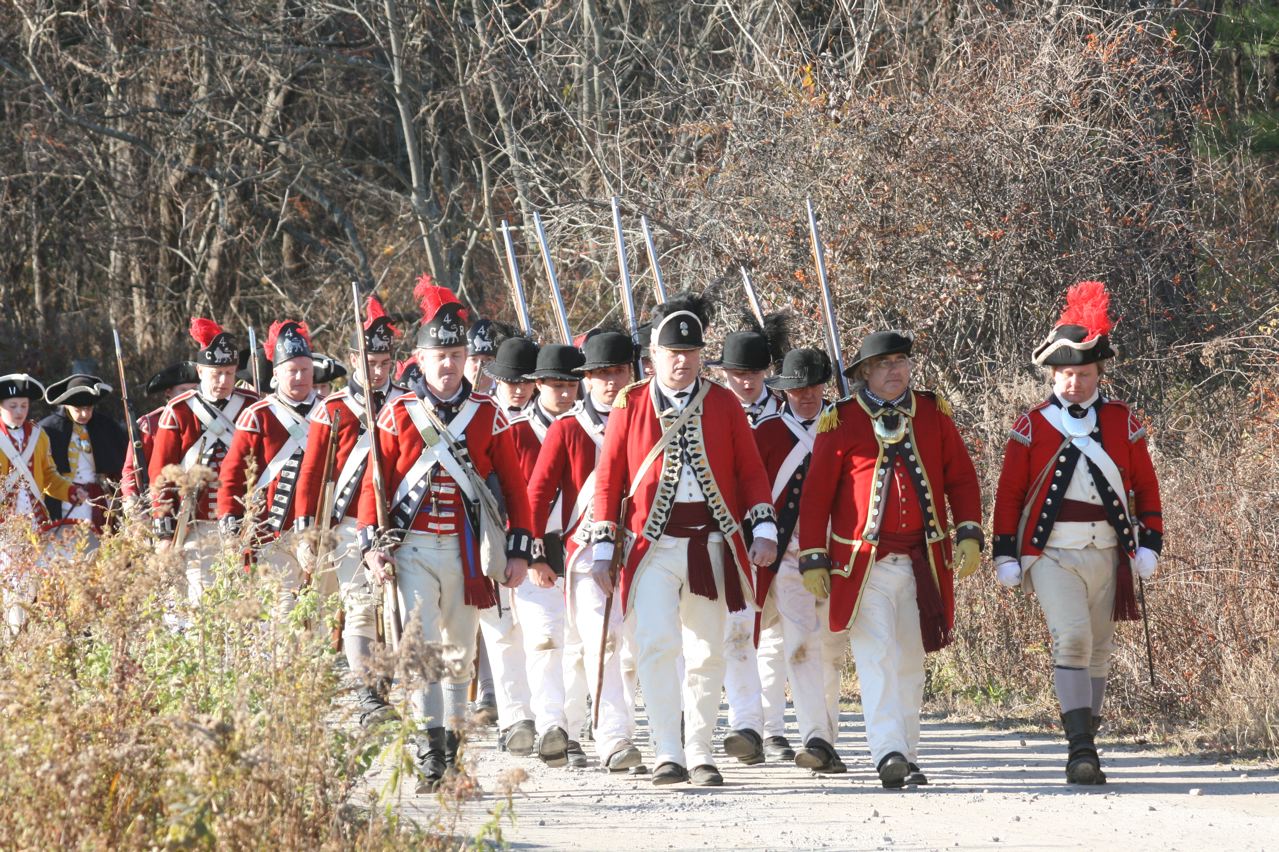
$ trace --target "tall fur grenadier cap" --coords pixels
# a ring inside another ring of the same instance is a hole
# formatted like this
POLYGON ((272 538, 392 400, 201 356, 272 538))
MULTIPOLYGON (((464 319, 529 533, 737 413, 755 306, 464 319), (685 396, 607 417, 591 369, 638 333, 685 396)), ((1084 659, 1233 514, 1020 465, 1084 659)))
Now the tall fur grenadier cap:
POLYGON ((1117 352, 1111 347, 1108 335, 1114 324, 1109 315, 1110 295, 1102 281, 1083 281, 1069 288, 1066 298, 1066 306, 1052 331, 1033 353, 1033 363, 1042 366, 1078 366, 1095 363, 1115 357, 1117 352))
POLYGON ((190 322, 189 333, 200 347, 193 360, 199 365, 220 367, 238 365, 239 355, 233 337, 214 321, 206 318, 192 318, 190 322))
POLYGON ((313 353, 308 329, 305 323, 289 320, 275 322, 270 326, 266 342, 266 352, 270 354, 272 364, 276 366, 298 357, 312 357, 313 353))
POLYGON ((704 338, 705 330, 711 319, 711 305, 704 295, 685 292, 677 295, 654 309, 651 321, 650 346, 681 350, 701 349, 705 344, 704 338))
POLYGON ((718 361, 706 362, 710 365, 732 370, 762 371, 781 363, 789 347, 789 316, 783 312, 765 314, 762 325, 751 313, 743 314, 741 329, 727 335, 724 341, 722 357, 718 361))
MULTIPOLYGON (((366 299, 365 310, 366 319, 363 324, 363 331, 366 349, 369 353, 390 353, 393 349, 396 341, 403 333, 393 325, 382 304, 375 296, 371 295, 366 299)), ((352 332, 350 346, 351 351, 359 351, 358 333, 352 332)))
POLYGON ((415 348, 442 348, 463 347, 467 345, 467 328, 468 312, 450 288, 434 285, 430 274, 423 274, 418 280, 413 292, 422 312, 422 323, 417 333, 415 348))

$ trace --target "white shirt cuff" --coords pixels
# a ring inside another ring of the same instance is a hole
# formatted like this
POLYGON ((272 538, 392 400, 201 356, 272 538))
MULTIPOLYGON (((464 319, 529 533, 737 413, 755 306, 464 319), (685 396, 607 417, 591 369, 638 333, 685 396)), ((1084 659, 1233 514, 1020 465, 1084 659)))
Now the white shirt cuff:
POLYGON ((778 540, 778 531, 775 523, 771 521, 764 521, 753 527, 752 534, 753 539, 764 539, 776 543, 778 540))

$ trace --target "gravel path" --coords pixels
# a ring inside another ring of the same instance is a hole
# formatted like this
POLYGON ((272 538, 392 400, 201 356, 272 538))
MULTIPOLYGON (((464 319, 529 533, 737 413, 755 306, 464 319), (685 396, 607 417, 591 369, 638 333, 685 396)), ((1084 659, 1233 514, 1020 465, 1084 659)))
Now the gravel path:
MULTIPOLYGON (((863 741, 860 715, 845 712, 838 748, 851 769, 845 776, 816 776, 790 765, 741 766, 727 757, 719 762, 727 784, 721 788, 653 787, 646 776, 609 775, 596 767, 590 742, 585 744, 594 766, 585 770, 549 769, 536 760, 497 753, 491 731, 470 749, 481 788, 495 790, 499 776, 518 767, 529 774, 514 802, 515 822, 503 821, 503 838, 515 849, 596 850, 935 849, 1107 848, 1117 850, 1279 849, 1279 766, 1231 764, 1164 753, 1102 737, 1103 760, 1110 784, 1089 790, 1064 785, 1062 740, 1047 734, 999 730, 926 718, 920 763, 933 783, 913 790, 883 791, 861 749, 863 741)), ((438 810, 434 798, 413 796, 411 783, 402 789, 401 810, 406 816, 426 821, 438 810)), ((463 808, 458 831, 471 835, 487 818, 496 798, 488 796, 463 808)), ((387 771, 375 768, 369 782, 383 785, 387 771)), ((650 757, 641 720, 640 748, 650 757)))

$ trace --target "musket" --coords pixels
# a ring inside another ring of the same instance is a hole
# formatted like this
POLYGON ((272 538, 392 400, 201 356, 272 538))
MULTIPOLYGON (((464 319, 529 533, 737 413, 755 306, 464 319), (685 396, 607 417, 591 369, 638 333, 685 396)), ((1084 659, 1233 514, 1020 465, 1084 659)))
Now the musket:
MULTIPOLYGON (((378 535, 383 534, 388 528, 388 513, 381 460, 376 431, 376 413, 374 409, 374 394, 371 388, 366 388, 366 403, 364 409, 365 428, 370 441, 369 464, 374 494, 378 535)), ((398 584, 393 568, 383 588, 383 630, 388 647, 394 649, 398 646, 403 627, 399 610, 398 584)), ((358 282, 352 282, 353 309, 358 341, 361 372, 365 386, 369 384, 370 370, 360 302, 358 282)))
POLYGON ((536 210, 533 217, 538 244, 553 298, 553 305, 563 344, 572 345, 572 338, 566 310, 553 261, 540 215, 536 210))
POLYGON ((147 475, 143 444, 135 424, 135 416, 129 396, 120 338, 118 332, 113 322, 112 327, 114 346, 117 363, 121 397, 125 418, 127 437, 133 453, 134 461, 133 473, 136 491, 140 498, 145 497, 147 490, 147 475))
MULTIPOLYGON (((598 664, 596 676, 596 690, 593 697, 592 716, 592 727, 598 729, 600 708, 604 679, 607 642, 614 592, 610 591, 606 597, 599 648, 598 664)), ((618 533, 609 567, 610 589, 616 589, 624 554, 624 525, 630 501, 628 497, 623 497, 619 509, 617 529, 618 533)))
POLYGON ((748 300, 752 313, 762 328, 764 325, 764 317, 761 304, 754 289, 746 267, 741 265, 740 270, 744 290, 748 300))
POLYGON ((655 294, 658 304, 664 304, 667 300, 667 293, 661 272, 659 261, 650 227, 646 216, 641 215, 641 226, 648 256, 654 279, 655 294))
POLYGON ((844 363, 838 330, 836 323, 832 296, 826 272, 824 251, 811 199, 806 199, 807 213, 812 246, 821 292, 828 347, 828 351, 835 369, 835 376, 841 397, 846 396, 848 392, 847 381, 843 373, 844 363))
POLYGON ((249 355, 249 368, 254 392, 260 396, 262 387, 258 370, 257 340, 254 327, 251 324, 248 329, 249 355))
POLYGON ((619 267, 619 284, 621 288, 622 300, 628 331, 635 345, 636 357, 633 365, 635 377, 643 376, 642 367, 639 361, 639 342, 638 321, 633 296, 620 208, 620 199, 614 195, 611 199, 612 214, 619 267))
POLYGON ((514 244, 509 225, 505 218, 501 222, 501 228, 513 290, 513 299, 520 324, 524 333, 532 338, 533 331, 514 244))

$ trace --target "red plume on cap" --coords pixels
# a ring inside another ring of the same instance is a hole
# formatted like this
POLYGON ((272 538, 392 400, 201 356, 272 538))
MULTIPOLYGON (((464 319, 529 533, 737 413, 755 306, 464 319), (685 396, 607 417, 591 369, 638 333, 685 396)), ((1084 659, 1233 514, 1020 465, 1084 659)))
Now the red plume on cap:
MULTIPOLYGON (((366 320, 363 327, 366 331, 372 328, 376 321, 387 316, 383 306, 376 296, 370 295, 367 300, 365 308, 366 314, 366 320)), ((388 319, 386 326, 394 337, 398 337, 402 334, 388 319)))
POLYGON ((269 329, 265 345, 265 350, 268 355, 274 351, 278 336, 280 332, 286 325, 293 324, 297 326, 297 330, 310 346, 311 342, 307 325, 303 322, 298 322, 290 320, 273 322, 269 329))
MULTIPOLYGON (((462 305, 455 294, 448 288, 434 285, 432 277, 428 273, 424 273, 418 278, 414 291, 414 295, 418 302, 423 314, 423 322, 431 322, 442 307, 451 304, 462 305)), ((468 312, 464 309, 458 309, 457 314, 464 323, 468 318, 468 312)))
POLYGON ((1087 329, 1086 341, 1109 333, 1114 326, 1109 316, 1110 296, 1104 284, 1098 281, 1084 281, 1074 285, 1067 290, 1066 306, 1056 326, 1073 325, 1087 329))
POLYGON ((224 330, 216 322, 205 318, 191 318, 189 331, 191 336, 202 348, 207 348, 211 343, 224 330))

